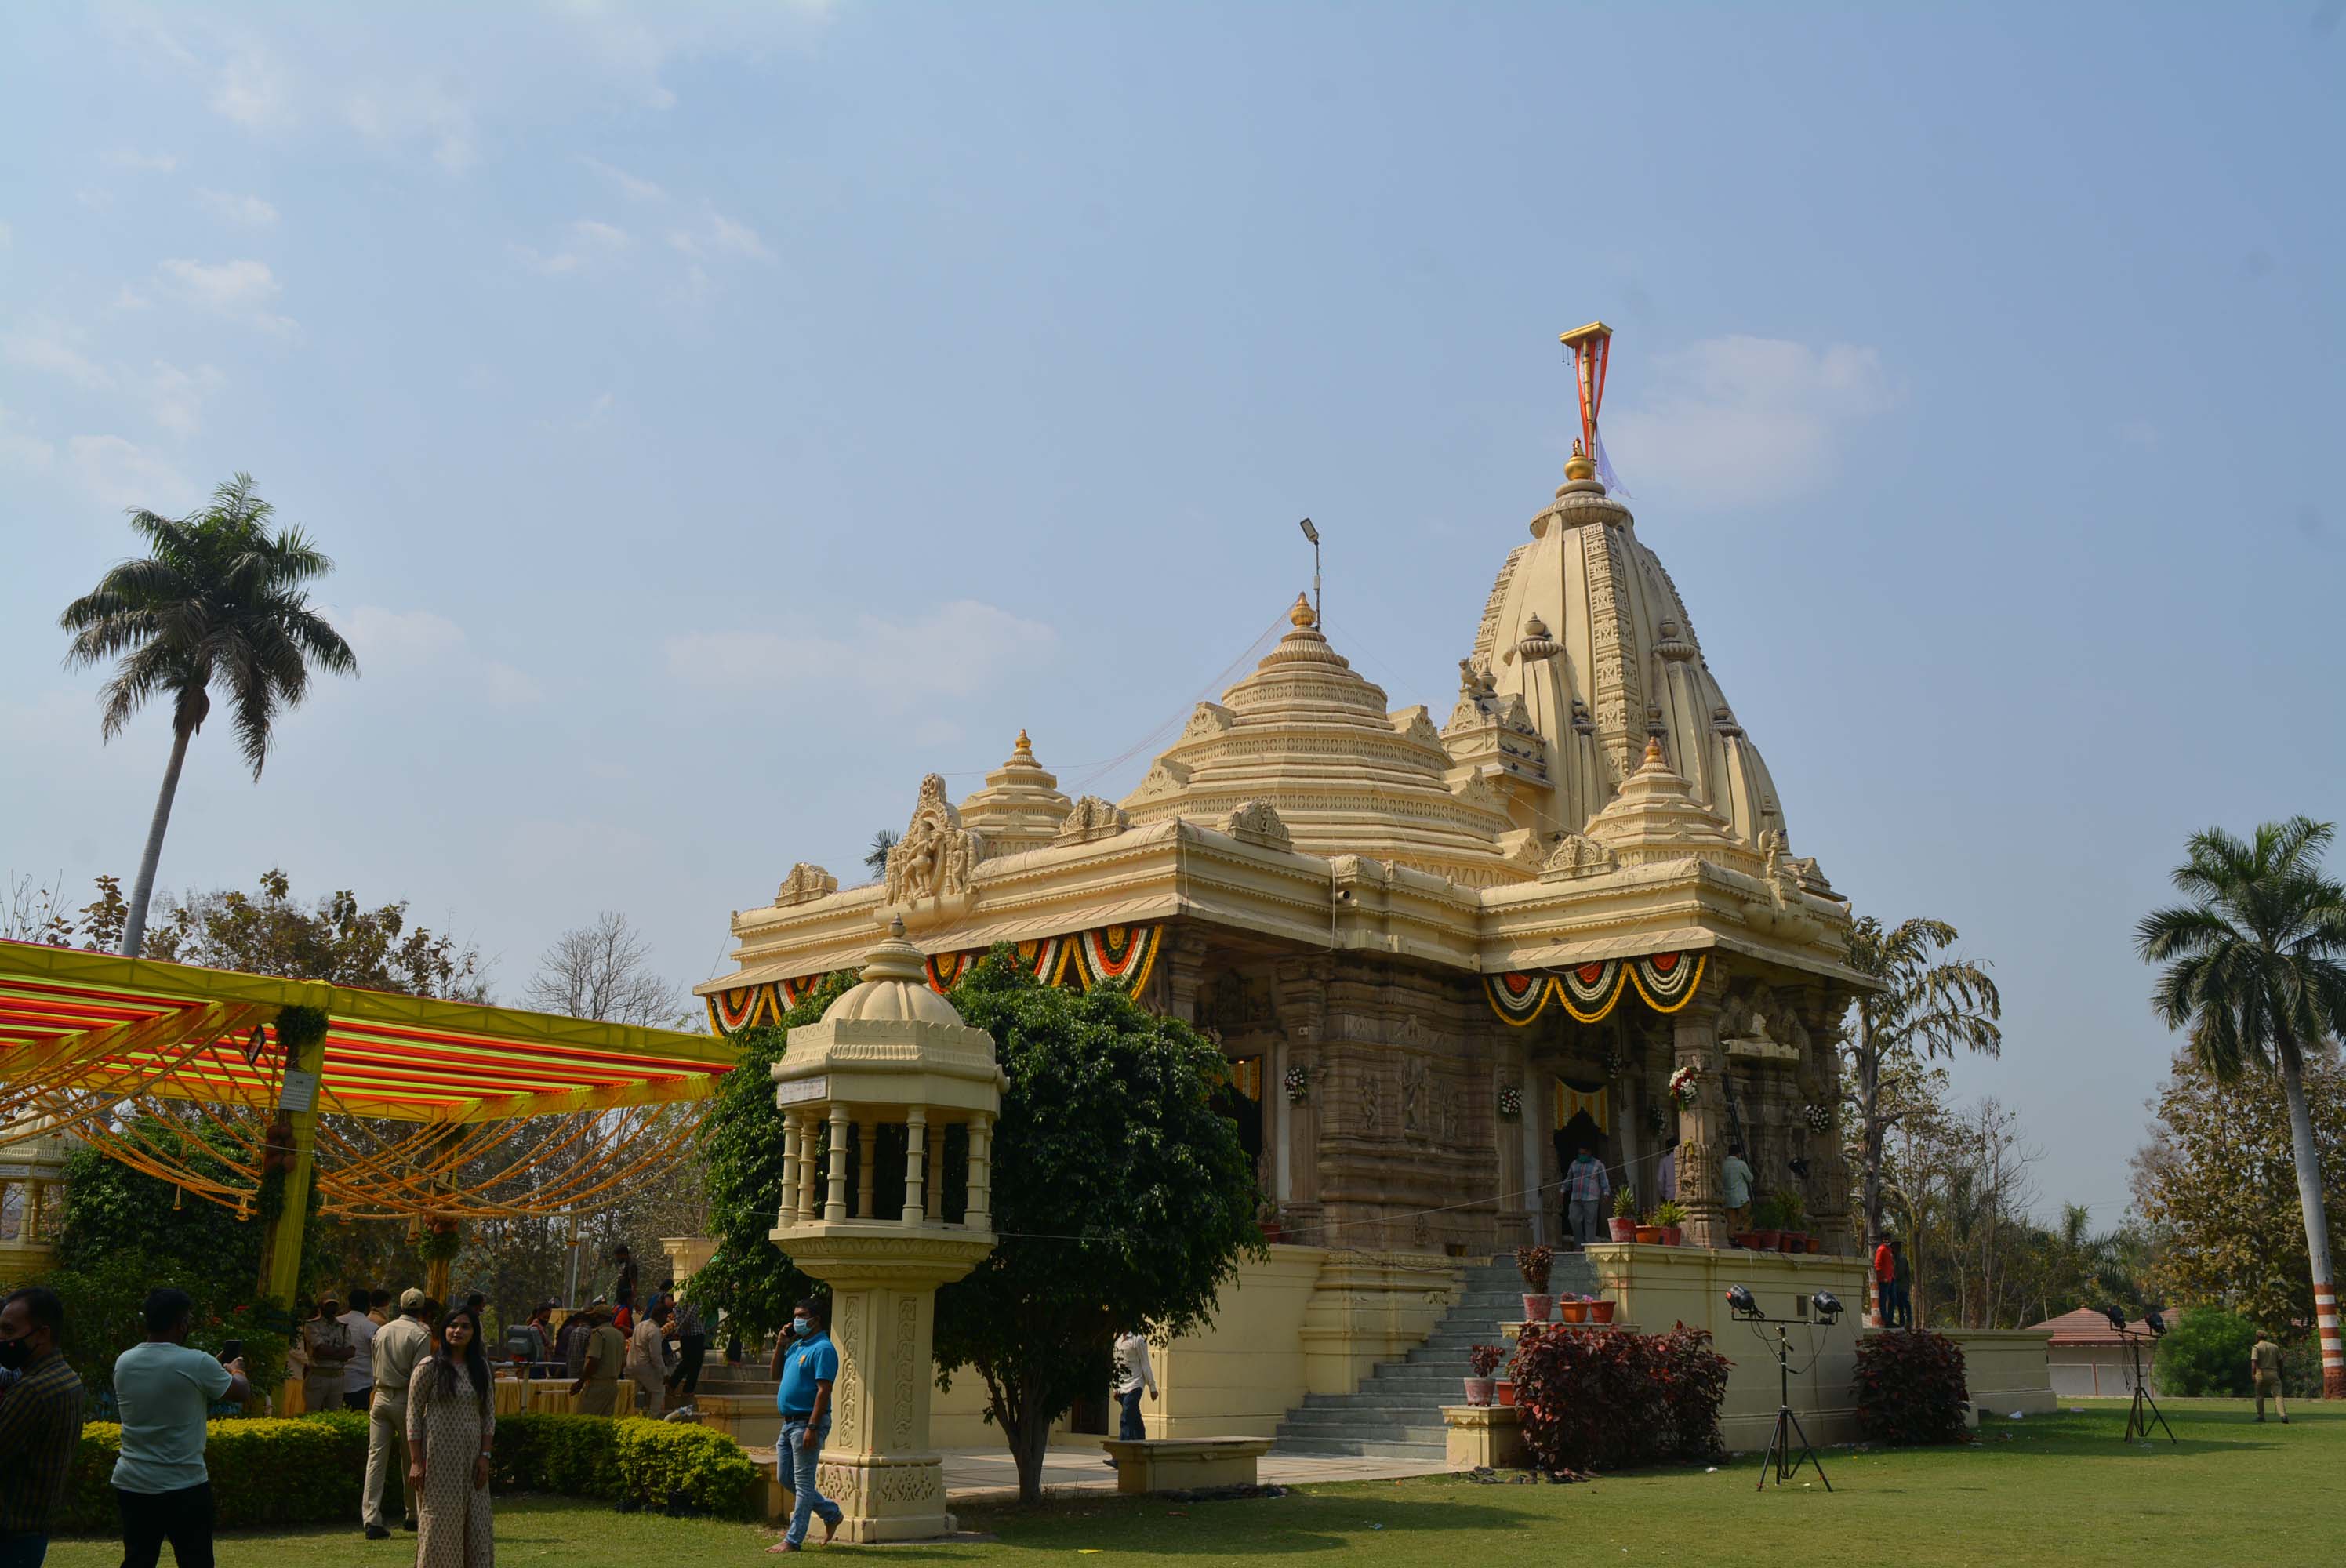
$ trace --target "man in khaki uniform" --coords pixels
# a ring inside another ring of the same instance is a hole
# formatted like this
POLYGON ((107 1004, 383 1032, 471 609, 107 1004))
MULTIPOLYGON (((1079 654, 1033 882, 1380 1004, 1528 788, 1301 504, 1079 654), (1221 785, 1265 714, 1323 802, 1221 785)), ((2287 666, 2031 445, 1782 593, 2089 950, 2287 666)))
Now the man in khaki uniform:
POLYGON ((2280 1348, 2262 1330, 2249 1354, 2257 1410, 2256 1421, 2265 1421, 2264 1405, 2268 1395, 2273 1400, 2281 1424, 2289 1424, 2280 1380, 2280 1348))
POLYGON ((671 1367, 668 1347, 668 1319, 665 1307, 647 1308, 631 1337, 628 1349, 628 1373, 638 1386, 637 1414, 657 1418, 662 1414, 668 1376, 671 1367))
POLYGON ((572 1385, 577 1413, 609 1416, 616 1413, 619 1383, 623 1374, 627 1349, 626 1339, 615 1327, 607 1308, 593 1308, 594 1325, 586 1340, 581 1377, 572 1385))
POLYGON ((414 1369, 429 1353, 431 1331, 423 1318, 430 1305, 422 1289, 405 1289, 398 1303, 401 1316, 378 1332, 373 1346, 374 1389, 371 1404, 367 1459, 362 1504, 364 1535, 371 1540, 389 1537, 388 1511, 392 1497, 398 1496, 403 1507, 402 1528, 417 1529, 415 1494, 410 1479, 406 1431, 406 1401, 414 1369))

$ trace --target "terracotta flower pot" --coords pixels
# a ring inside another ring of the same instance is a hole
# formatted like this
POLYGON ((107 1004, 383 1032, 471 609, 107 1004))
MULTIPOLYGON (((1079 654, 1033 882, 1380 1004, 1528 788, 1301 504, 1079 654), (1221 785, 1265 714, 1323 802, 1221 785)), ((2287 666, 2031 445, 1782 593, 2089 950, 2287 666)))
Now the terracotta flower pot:
POLYGON ((1515 1403, 1515 1392, 1514 1381, 1506 1380, 1499 1380, 1494 1383, 1495 1403, 1502 1407, 1514 1407, 1515 1403))
POLYGON ((1609 1299, 1586 1303, 1588 1310, 1588 1320, 1593 1323, 1609 1323, 1613 1321, 1617 1303, 1609 1299))
POLYGON ((1466 1405, 1475 1407, 1487 1407, 1493 1403, 1494 1386, 1494 1379, 1467 1378, 1463 1380, 1466 1405))
POLYGON ((1804 1253, 1806 1249, 1806 1236, 1802 1233, 1788 1231, 1780 1234, 1780 1249, 1786 1253, 1804 1253))
POLYGON ((1663 1239, 1663 1227, 1640 1224, 1635 1227, 1635 1240, 1646 1244, 1659 1244, 1663 1239))
POLYGON ((1525 1293, 1521 1298, 1525 1322, 1542 1323, 1548 1320, 1554 1306, 1554 1298, 1552 1295, 1525 1293))
POLYGON ((1821 1252, 1821 1238, 1811 1235, 1806 1238, 1806 1251, 1810 1254, 1816 1254, 1821 1252))
POLYGON ((1560 1316, 1563 1321, 1568 1323, 1578 1323, 1586 1320, 1587 1303, 1575 1299, 1566 1299, 1557 1304, 1560 1316))
POLYGON ((1637 1224, 1633 1218, 1613 1217, 1608 1220, 1611 1239, 1616 1242, 1630 1242, 1636 1239, 1637 1224))
POLYGON ((1676 1225, 1663 1227, 1664 1235, 1663 1239, 1666 1246, 1678 1247, 1682 1245, 1683 1227, 1676 1225))
POLYGON ((1749 1234, 1748 1245, 1756 1250, 1765 1251, 1777 1249, 1781 1233, 1776 1230, 1755 1230, 1749 1234))

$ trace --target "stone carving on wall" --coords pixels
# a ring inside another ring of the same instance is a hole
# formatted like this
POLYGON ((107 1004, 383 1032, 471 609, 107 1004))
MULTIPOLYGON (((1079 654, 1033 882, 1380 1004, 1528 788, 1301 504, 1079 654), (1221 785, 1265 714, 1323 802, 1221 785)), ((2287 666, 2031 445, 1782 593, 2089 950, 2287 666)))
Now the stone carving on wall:
POLYGON ((1406 739, 1427 747, 1438 748, 1443 745, 1440 735, 1431 720, 1427 710, 1422 704, 1400 710, 1389 716, 1397 733, 1406 739))
POLYGON ((1407 1136, 1425 1132, 1430 1112, 1429 1074, 1426 1060, 1423 1056, 1412 1055, 1404 1062, 1402 1077, 1402 1131, 1407 1136))
POLYGON ((1178 792, 1188 785, 1190 769, 1183 764, 1160 756, 1144 777, 1132 798, 1138 800, 1147 800, 1178 792))
POLYGON ((1115 804, 1099 797, 1086 795, 1077 799, 1063 821, 1053 842, 1061 845, 1086 843, 1126 831, 1129 826, 1129 817, 1115 804))
POLYGON ((910 924, 922 914, 933 918, 960 911, 970 900, 973 871, 984 855, 981 837, 963 827, 959 812, 946 797, 944 778, 933 773, 923 779, 914 811, 904 833, 889 850, 884 863, 883 902, 903 914, 910 924))
POLYGON ((1617 868, 1617 858, 1612 850, 1577 833, 1566 832, 1560 836, 1555 847, 1543 863, 1539 873, 1542 882, 1566 881, 1608 872, 1617 868))
POLYGON ((861 1293, 849 1293, 838 1334, 833 1337, 840 1361, 834 1400, 837 1424, 844 1442, 859 1442, 862 1437, 857 1425, 863 1381, 860 1361, 862 1335, 862 1298, 861 1293))
POLYGON ((1755 907, 1749 918, 1753 924, 1788 940, 1806 940, 1822 934, 1822 923, 1807 910, 1803 891, 1800 864, 1790 855, 1787 835, 1780 829, 1763 831, 1759 843, 1765 859, 1762 876, 1768 890, 1768 903, 1755 907))
POLYGON ((838 880, 821 866, 799 861, 779 886, 774 902, 779 907, 789 907, 812 901, 838 891, 838 880))
POLYGON ((1260 847, 1283 850, 1292 849, 1291 837, 1277 811, 1267 801, 1252 800, 1242 804, 1224 820, 1223 830, 1242 841, 1260 847))
POLYGON ((914 1445, 913 1380, 926 1376, 927 1369, 915 1364, 919 1301, 908 1295, 898 1300, 893 1341, 890 1353, 896 1395, 892 1416, 893 1446, 900 1451, 909 1451, 914 1445))
POLYGON ((1209 738, 1220 734, 1233 726, 1235 719, 1230 710, 1216 703, 1201 702, 1196 708, 1176 745, 1184 744, 1209 738))

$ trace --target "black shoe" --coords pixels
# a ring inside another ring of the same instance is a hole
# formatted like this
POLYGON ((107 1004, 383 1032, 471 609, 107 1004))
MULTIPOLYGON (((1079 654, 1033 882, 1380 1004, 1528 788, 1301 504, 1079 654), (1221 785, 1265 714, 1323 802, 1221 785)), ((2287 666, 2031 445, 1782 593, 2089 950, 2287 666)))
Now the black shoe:
POLYGON ((403 1519, 402 1529, 410 1532, 415 1532, 418 1529, 418 1521, 413 1516, 403 1519))
POLYGON ((378 1524, 369 1524, 364 1527, 364 1537, 369 1541, 389 1539, 392 1532, 386 1528, 378 1524))

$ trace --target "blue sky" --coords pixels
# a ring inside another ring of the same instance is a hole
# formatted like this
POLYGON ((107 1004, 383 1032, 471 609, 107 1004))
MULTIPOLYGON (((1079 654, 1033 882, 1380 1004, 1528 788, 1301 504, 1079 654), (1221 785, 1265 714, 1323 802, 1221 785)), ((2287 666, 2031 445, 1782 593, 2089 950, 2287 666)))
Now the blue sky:
POLYGON ((129 547, 124 505, 182 512, 238 468, 338 558, 325 594, 366 667, 291 718, 257 787, 218 732, 195 747, 162 868, 168 887, 243 884, 277 863, 309 894, 347 885, 480 942, 509 996, 559 930, 624 908, 681 984, 718 965, 729 909, 760 903, 799 858, 850 877, 872 830, 902 824, 923 769, 971 789, 1023 724, 1065 785, 1120 794, 1146 759, 1096 770, 1187 708, 1309 579, 1300 514, 1327 536, 1330 635, 1394 700, 1447 707, 1494 570, 1557 481, 1573 420, 1556 332, 1597 315, 1617 327, 1606 443, 1723 684, 1780 784, 1794 838, 1866 911, 1947 917, 2004 985, 2008 1054, 1957 1077, 2023 1109, 2045 1192, 2115 1220, 2167 1043, 2127 936, 2194 828, 2345 810, 2336 627, 2346 528, 2334 482, 2346 343, 2341 293, 2341 6, 1851 8, 914 5, 840 3, 750 7, 18 8, 0 62, 0 865, 44 880, 132 870, 168 739, 160 711, 102 748, 88 675, 62 672, 56 611, 129 547))

